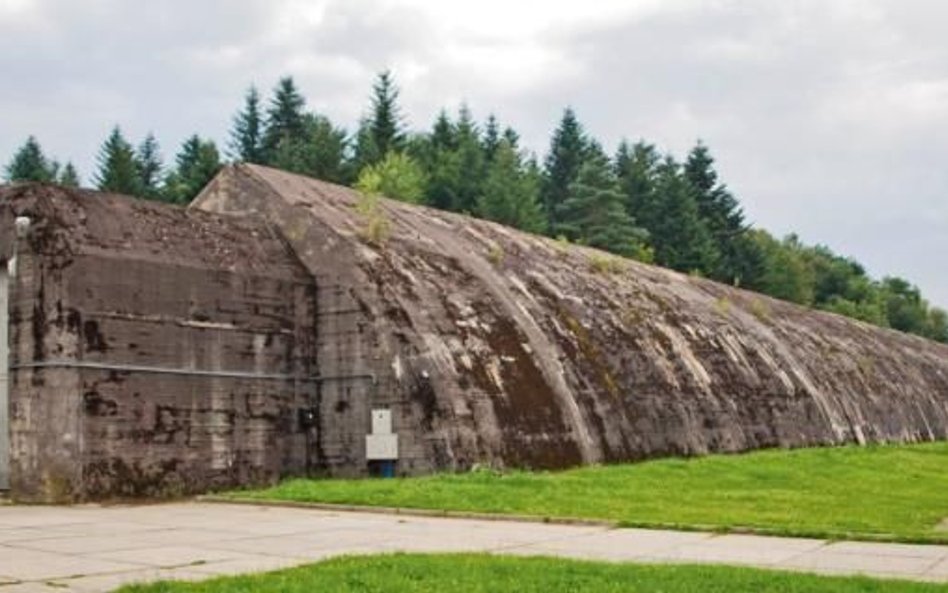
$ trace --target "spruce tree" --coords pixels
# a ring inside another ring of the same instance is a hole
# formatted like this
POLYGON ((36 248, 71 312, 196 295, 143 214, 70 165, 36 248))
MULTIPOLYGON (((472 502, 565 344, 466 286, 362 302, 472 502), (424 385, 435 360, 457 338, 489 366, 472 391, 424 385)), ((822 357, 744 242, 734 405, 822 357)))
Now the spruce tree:
POLYGON ((136 156, 136 161, 139 177, 142 197, 149 199, 161 199, 162 163, 159 146, 153 134, 149 133, 139 147, 136 156))
MULTIPOLYGON (((488 164, 492 162, 501 142, 501 134, 498 120, 494 114, 490 114, 487 120, 485 127, 484 136, 482 142, 485 160, 488 164)), ((516 149, 515 145, 513 148, 516 149)))
POLYGON ((378 75, 372 91, 370 115, 362 120, 356 140, 355 155, 356 166, 360 169, 379 162, 390 152, 404 150, 406 145, 406 137, 398 100, 399 90, 390 71, 384 71, 378 75))
POLYGON ((98 158, 99 168, 95 176, 96 187, 100 190, 134 196, 141 196, 143 191, 139 167, 133 147, 124 137, 119 127, 115 126, 102 146, 98 158))
POLYGON ((706 145, 700 142, 691 151, 684 166, 684 175, 692 189, 701 217, 720 251, 721 256, 715 269, 708 271, 708 275, 720 281, 755 287, 762 273, 763 257, 754 241, 749 241, 746 236, 748 228, 744 214, 737 200, 725 186, 719 182, 713 159, 706 145))
POLYGON ((70 162, 67 163, 60 173, 58 181, 59 185, 71 188, 80 188, 80 182, 79 175, 74 165, 70 162))
POLYGON ((10 182, 51 182, 55 180, 55 172, 52 164, 44 154, 38 140, 33 136, 29 136, 23 145, 18 149, 10 163, 5 167, 5 179, 10 182))
POLYGON ((355 172, 349 168, 346 158, 348 150, 348 134, 344 128, 334 126, 330 120, 324 116, 315 115, 307 117, 306 128, 306 135, 311 154, 311 164, 310 175, 327 181, 339 183, 351 183, 355 177, 355 172))
POLYGON ((478 216, 527 231, 539 233, 545 230, 545 217, 539 201, 539 178, 524 167, 521 155, 505 140, 500 140, 494 155, 487 168, 486 178, 483 184, 482 192, 477 201, 476 212, 478 216))
POLYGON ((650 238, 655 251, 655 261, 661 265, 689 273, 696 272, 706 275, 715 269, 720 255, 711 235, 700 215, 697 204, 689 183, 682 173, 680 165, 669 156, 656 169, 655 189, 652 203, 647 206, 644 219, 649 221, 650 238))
POLYGON ((618 149, 615 161, 615 166, 620 185, 625 197, 626 208, 629 214, 647 226, 650 221, 647 218, 648 212, 654 200, 656 169, 660 161, 660 156, 654 146, 641 141, 631 146, 627 141, 622 141, 618 149))
POLYGON ((305 133, 305 100, 298 90, 293 77, 285 77, 280 79, 274 91, 267 114, 266 129, 263 135, 262 147, 264 159, 268 160, 272 158, 281 142, 294 142, 302 140, 305 133))
POLYGON ((566 198, 557 208, 557 219, 561 221, 553 228, 554 232, 576 242, 638 259, 649 259, 647 247, 647 233, 639 227, 625 209, 625 200, 616 177, 607 157, 597 148, 593 148, 581 167, 576 180, 569 186, 566 198))
POLYGON ((371 128, 371 120, 365 117, 360 120, 355 136, 354 143, 354 148, 351 160, 350 168, 360 172, 367 167, 380 161, 381 159, 380 153, 375 143, 371 128))
POLYGON ((437 208, 451 210, 457 207, 461 172, 457 151, 458 139, 457 130, 447 113, 443 109, 437 117, 430 134, 420 143, 417 158, 428 174, 428 182, 426 186, 425 203, 437 208))
POLYGON ((558 127, 554 132, 549 152, 545 161, 542 197, 551 228, 558 226, 562 221, 559 217, 562 211, 560 207, 569 195, 570 187, 578 177, 579 171, 585 159, 588 143, 586 135, 572 108, 566 108, 558 127))
POLYGON ((452 209, 461 212, 474 212, 480 195, 484 176, 484 155, 481 143, 480 132, 467 106, 462 105, 456 127, 457 143, 457 164, 459 175, 457 182, 457 188, 456 201, 452 209))
POLYGON ((235 160, 251 163, 265 164, 264 137, 264 125, 259 92, 255 86, 251 86, 246 92, 243 109, 234 117, 233 124, 230 134, 230 142, 229 146, 231 154, 235 160))
POLYGON ((327 117, 307 113, 304 117, 304 135, 299 139, 284 139, 278 145, 271 161, 272 166, 288 171, 302 174, 328 181, 340 183, 351 181, 349 172, 346 166, 345 157, 347 143, 345 130, 334 127, 327 117))
POLYGON ((385 156, 392 151, 399 151, 404 148, 405 136, 400 108, 397 103, 399 91, 389 70, 381 73, 373 87, 371 132, 375 147, 379 155, 385 156))
POLYGON ((180 151, 176 156, 174 169, 168 174, 165 183, 164 199, 172 203, 187 204, 192 200, 216 174, 222 165, 217 147, 212 140, 203 140, 196 135, 192 135, 184 142, 180 151))
POLYGON ((431 133, 431 142, 436 149, 445 150, 455 150, 457 147, 457 136, 456 129, 446 111, 442 109, 437 117, 431 133))
POLYGON ((519 150, 520 146, 520 136, 513 128, 508 126, 503 133, 503 139, 507 141, 515 150, 519 150))

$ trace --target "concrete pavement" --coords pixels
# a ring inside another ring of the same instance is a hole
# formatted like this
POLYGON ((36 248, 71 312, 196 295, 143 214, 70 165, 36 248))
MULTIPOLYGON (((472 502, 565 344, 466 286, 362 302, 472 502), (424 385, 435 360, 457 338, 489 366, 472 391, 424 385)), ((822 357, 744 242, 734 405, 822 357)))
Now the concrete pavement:
POLYGON ((122 584, 160 579, 201 579, 219 575, 271 570, 312 562, 338 555, 394 552, 484 552, 527 555, 546 555, 612 561, 720 563, 837 574, 852 574, 948 582, 948 546, 863 543, 633 529, 438 518, 256 506, 189 502, 138 506, 23 507, 0 505, 0 593, 109 591, 122 584))

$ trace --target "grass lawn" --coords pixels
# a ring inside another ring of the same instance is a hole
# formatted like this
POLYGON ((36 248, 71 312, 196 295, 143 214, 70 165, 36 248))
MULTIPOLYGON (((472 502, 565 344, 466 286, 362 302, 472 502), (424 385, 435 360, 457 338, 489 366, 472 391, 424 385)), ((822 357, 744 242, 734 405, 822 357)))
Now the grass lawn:
POLYGON ((530 593, 585 592, 742 593, 857 593, 881 592, 894 593, 948 593, 948 585, 876 580, 859 577, 832 577, 731 567, 621 564, 598 563, 546 558, 523 558, 480 555, 386 555, 382 556, 347 557, 271 573, 223 578, 194 583, 168 582, 123 587, 115 593, 308 593, 324 591, 336 593, 357 592, 507 592, 530 593))
POLYGON ((917 445, 771 450, 743 454, 660 460, 625 465, 586 467, 560 472, 538 472, 442 474, 423 478, 355 480, 290 480, 269 489, 235 492, 226 496, 242 499, 329 503, 526 515, 555 518, 587 518, 613 521, 625 526, 655 526, 716 529, 748 529, 781 535, 936 542, 948 542, 948 531, 938 530, 937 525, 948 517, 948 442, 917 445))

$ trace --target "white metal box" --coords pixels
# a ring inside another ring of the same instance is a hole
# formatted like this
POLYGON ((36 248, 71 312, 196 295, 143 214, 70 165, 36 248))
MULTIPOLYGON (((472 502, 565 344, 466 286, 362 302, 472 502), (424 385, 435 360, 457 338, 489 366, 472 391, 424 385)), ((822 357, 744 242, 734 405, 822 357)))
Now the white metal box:
POLYGON ((393 434, 371 434, 366 436, 366 461, 373 461, 398 460, 398 444, 397 435, 393 434))

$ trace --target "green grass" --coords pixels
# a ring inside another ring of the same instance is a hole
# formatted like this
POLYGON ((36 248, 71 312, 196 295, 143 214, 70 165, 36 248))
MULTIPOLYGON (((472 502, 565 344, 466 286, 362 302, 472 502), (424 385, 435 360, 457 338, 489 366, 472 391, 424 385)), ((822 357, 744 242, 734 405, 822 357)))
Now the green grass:
POLYGON ((741 568, 708 566, 611 564, 544 558, 523 558, 480 555, 384 555, 339 558, 307 566, 263 574, 220 578, 196 583, 168 582, 122 587, 117 593, 278 593, 347 592, 500 592, 537 593, 578 592, 749 593, 864 593, 877 592, 898 593, 921 593, 948 592, 948 585, 928 584, 857 577, 831 577, 741 568))
POLYGON ((770 450, 745 454, 662 460, 625 465, 588 467, 555 473, 537 472, 445 474, 421 478, 360 480, 291 480, 267 489, 227 494, 239 499, 329 503, 539 516, 546 518, 576 518, 609 520, 624 526, 657 526, 727 530, 745 529, 782 535, 931 542, 948 542, 948 532, 936 528, 948 515, 948 442, 917 445, 770 450))

